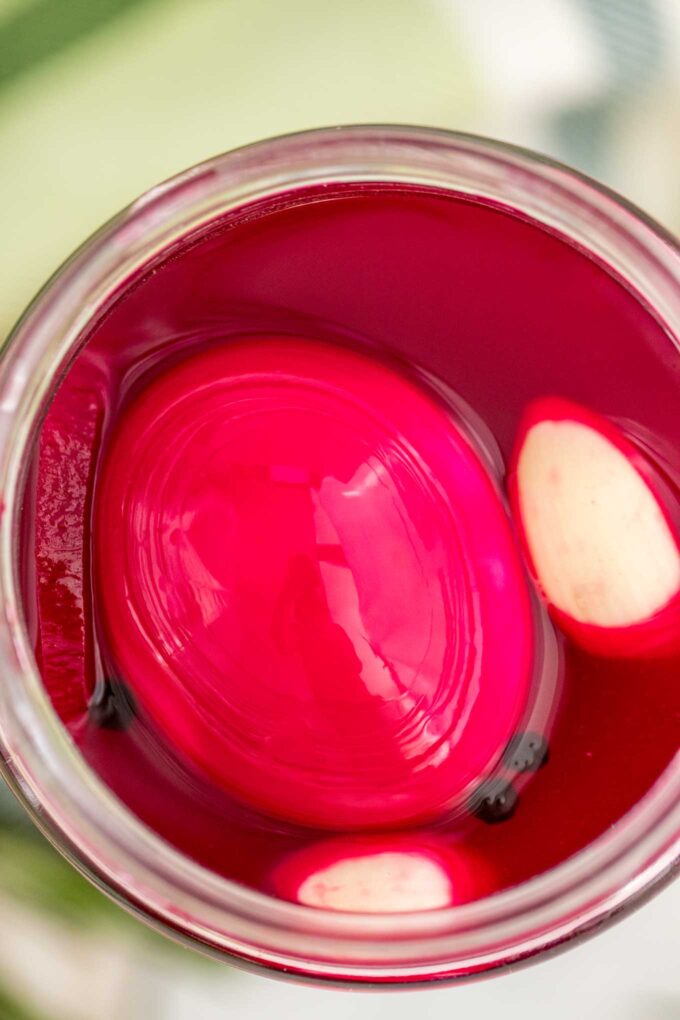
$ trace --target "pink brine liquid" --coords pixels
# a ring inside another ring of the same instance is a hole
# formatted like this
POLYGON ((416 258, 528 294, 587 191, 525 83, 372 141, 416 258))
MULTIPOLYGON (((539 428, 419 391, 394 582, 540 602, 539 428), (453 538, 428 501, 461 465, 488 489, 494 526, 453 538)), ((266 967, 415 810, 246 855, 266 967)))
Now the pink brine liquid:
POLYGON ((435 192, 391 186, 337 186, 250 208, 193 238, 125 287, 91 330, 53 398, 37 440, 26 496, 23 565, 26 617, 47 691, 84 758, 129 808, 169 843, 220 874, 277 896, 326 909, 370 911, 432 909, 483 897, 555 866, 617 823, 651 786, 678 750, 680 731, 680 425, 677 351, 649 310, 605 268, 555 235, 504 210, 435 192))

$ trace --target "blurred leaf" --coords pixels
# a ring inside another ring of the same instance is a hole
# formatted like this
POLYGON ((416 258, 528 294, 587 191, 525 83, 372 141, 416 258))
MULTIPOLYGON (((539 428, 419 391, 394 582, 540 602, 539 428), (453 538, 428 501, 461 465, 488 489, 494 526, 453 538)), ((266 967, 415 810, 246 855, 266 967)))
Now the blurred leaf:
MULTIPOLYGON (((13 898, 24 906, 48 914, 66 924, 82 927, 104 925, 117 928, 123 938, 134 937, 164 952, 181 953, 184 961, 193 966, 208 964, 214 966, 214 962, 162 936, 136 919, 102 893, 60 855, 25 816, 26 824, 19 827, 0 813, 0 893, 13 898)), ((13 1020, 13 1015, 2 1012, 3 1000, 0 994, 0 1020, 13 1020)))
POLYGON ((0 88, 37 63, 50 57, 101 27, 124 11, 148 0, 33 0, 11 10, 0 23, 0 88))
POLYGON ((49 1020, 43 1014, 39 1015, 34 1012, 29 1010, 15 999, 6 988, 0 985, 0 1020, 49 1020))
POLYGON ((58 855, 36 830, 3 829, 0 833, 0 890, 22 902, 34 905, 66 921, 80 924, 100 921, 105 918, 124 923, 128 917, 58 855))
POLYGON ((34 825, 27 814, 0 779, 0 890, 21 901, 31 903, 67 921, 80 923, 110 918, 117 922, 136 924, 132 919, 85 879, 55 850, 34 825))
POLYGON ((0 829, 11 827, 28 828, 32 824, 27 813, 6 784, 4 780, 0 777, 0 829))

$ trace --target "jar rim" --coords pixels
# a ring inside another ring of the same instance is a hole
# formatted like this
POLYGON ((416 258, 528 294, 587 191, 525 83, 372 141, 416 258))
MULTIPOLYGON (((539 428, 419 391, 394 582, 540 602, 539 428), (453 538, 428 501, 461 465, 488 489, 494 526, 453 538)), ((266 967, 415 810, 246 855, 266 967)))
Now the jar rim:
POLYGON ((631 204, 590 179, 554 161, 504 143, 437 129, 371 125, 318 129, 255 143, 203 162, 148 191, 86 242, 44 287, 11 334, 0 364, 0 656, 5 676, 0 693, 0 735, 7 778, 43 830, 74 863, 107 892, 167 932, 208 949, 299 976, 368 982, 407 981, 460 977, 515 962, 589 931, 634 903, 671 876, 680 861, 680 753, 643 799, 612 829, 562 864, 520 885, 478 901, 441 910, 408 914, 364 915, 329 912, 278 900, 217 875, 180 853, 142 823, 86 765, 57 718, 45 692, 22 620, 16 551, 24 457, 56 377, 105 303, 148 263, 194 231, 253 202, 330 182, 390 182, 440 188, 523 214, 605 264, 653 311, 677 347, 680 334, 680 247, 665 230, 631 204))

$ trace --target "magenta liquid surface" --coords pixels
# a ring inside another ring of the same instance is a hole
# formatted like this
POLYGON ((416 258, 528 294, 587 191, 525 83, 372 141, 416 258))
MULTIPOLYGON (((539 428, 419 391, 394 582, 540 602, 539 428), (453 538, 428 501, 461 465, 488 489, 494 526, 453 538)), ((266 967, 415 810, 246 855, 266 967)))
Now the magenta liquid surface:
POLYGON ((680 734, 679 656, 634 661, 588 655, 551 628, 525 573, 505 500, 505 474, 523 410, 533 398, 557 393, 628 425, 659 453, 671 486, 679 482, 678 353, 648 310, 603 268, 549 232, 498 209, 407 189, 344 188, 267 208, 213 230, 132 284, 95 328, 56 396, 41 433, 27 497, 26 606, 39 664, 54 704, 86 759, 131 809, 172 844, 223 875, 286 896, 275 879, 295 851, 312 857, 330 836, 376 829, 381 847, 413 845, 466 865, 454 899, 466 899, 520 882, 567 858, 618 821, 652 785, 677 751, 680 734), (470 812, 468 793, 490 774, 515 781, 517 808, 499 825, 470 812), (500 758, 505 744, 528 723, 549 745, 549 760, 539 771, 514 776, 500 758), (124 683, 134 693, 135 709, 110 697, 124 683))

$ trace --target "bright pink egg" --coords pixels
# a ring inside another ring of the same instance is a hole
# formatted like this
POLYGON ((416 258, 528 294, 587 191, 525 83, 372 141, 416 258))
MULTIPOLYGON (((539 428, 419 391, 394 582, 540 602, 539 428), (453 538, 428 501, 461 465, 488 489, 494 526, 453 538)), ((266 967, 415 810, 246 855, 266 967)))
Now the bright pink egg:
POLYGON ((557 397, 543 397, 529 404, 521 422, 509 477, 510 498, 531 570, 558 626, 578 644, 594 654, 617 657, 659 656, 680 649, 680 505, 677 494, 647 454, 610 420, 579 404, 557 397))
POLYGON ((307 341, 268 338, 227 343, 174 365, 147 385, 122 415, 106 454, 96 497, 94 562, 106 636, 115 662, 151 718, 177 749, 221 786, 261 811, 310 825, 332 828, 365 828, 424 819, 458 802, 493 765, 511 736, 529 697, 532 666, 532 620, 529 596, 502 500, 487 468, 450 413, 418 386, 382 363, 339 347, 307 341))
POLYGON ((440 909, 463 903, 482 895, 490 888, 488 866, 462 847, 448 847, 434 838, 374 837, 330 839, 313 844, 291 854, 278 865, 271 878, 272 890, 280 897, 303 905, 333 911, 363 913, 396 913, 440 909))

